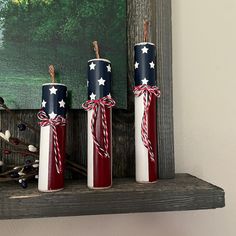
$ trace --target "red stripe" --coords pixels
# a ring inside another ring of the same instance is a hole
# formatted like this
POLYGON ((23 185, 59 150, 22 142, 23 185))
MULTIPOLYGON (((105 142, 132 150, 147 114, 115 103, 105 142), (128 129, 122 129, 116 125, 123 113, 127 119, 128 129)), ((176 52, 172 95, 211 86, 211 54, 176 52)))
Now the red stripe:
POLYGON ((157 162, 158 164, 157 155, 157 123, 156 112, 157 108, 156 103, 157 99, 156 96, 152 96, 152 98, 149 109, 148 114, 148 123, 147 121, 148 127, 148 138, 149 138, 151 142, 154 155, 154 161, 151 160, 150 154, 148 154, 149 168, 149 181, 152 182, 156 181, 158 178, 158 169, 157 162))
MULTIPOLYGON (((109 108, 105 107, 107 121, 108 141, 109 139, 108 146, 108 150, 110 157, 110 158, 108 158, 99 154, 97 149, 94 144, 94 187, 107 187, 111 186, 112 182, 112 178, 111 173, 112 172, 111 167, 111 139, 111 108, 109 108)), ((102 118, 101 109, 99 106, 98 111, 97 118, 94 125, 95 125, 95 134, 101 146, 104 146, 104 140, 102 124, 102 118)))
POLYGON ((66 130, 66 126, 56 126, 57 133, 58 137, 58 142, 60 150, 62 163, 62 171, 60 174, 57 172, 55 160, 55 156, 53 138, 53 132, 51 126, 50 129, 50 138, 49 157, 49 162, 48 185, 48 190, 55 190, 60 189, 64 187, 64 168, 65 154, 65 150, 66 130))

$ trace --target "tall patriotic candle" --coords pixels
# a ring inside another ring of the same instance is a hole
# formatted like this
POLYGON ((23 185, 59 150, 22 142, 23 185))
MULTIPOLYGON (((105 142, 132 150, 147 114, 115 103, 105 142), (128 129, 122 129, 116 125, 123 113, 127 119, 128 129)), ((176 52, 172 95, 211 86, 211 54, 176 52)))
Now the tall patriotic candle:
POLYGON ((82 105, 84 109, 88 111, 88 128, 87 165, 87 184, 89 188, 94 189, 110 188, 112 184, 112 118, 111 109, 115 104, 114 100, 111 97, 111 63, 109 60, 100 58, 98 48, 97 41, 93 42, 96 55, 96 59, 88 60, 88 100, 82 105))
POLYGON ((39 172, 38 187, 39 191, 45 192, 49 192, 58 191, 64 188, 64 169, 65 151, 66 129, 66 99, 67 87, 63 84, 55 83, 55 76, 54 67, 50 65, 49 71, 52 81, 52 83, 43 84, 42 89, 42 109, 38 112, 39 123, 41 127, 40 134, 40 141, 39 172))
POLYGON ((134 58, 135 62, 134 66, 135 72, 135 85, 134 89, 135 99, 135 156, 136 178, 136 182, 147 183, 156 182, 158 178, 157 157, 157 130, 156 105, 157 99, 160 95, 160 91, 156 85, 156 48, 154 44, 147 42, 147 33, 148 23, 149 22, 145 21, 144 28, 144 42, 139 43, 134 46, 135 55, 134 58))

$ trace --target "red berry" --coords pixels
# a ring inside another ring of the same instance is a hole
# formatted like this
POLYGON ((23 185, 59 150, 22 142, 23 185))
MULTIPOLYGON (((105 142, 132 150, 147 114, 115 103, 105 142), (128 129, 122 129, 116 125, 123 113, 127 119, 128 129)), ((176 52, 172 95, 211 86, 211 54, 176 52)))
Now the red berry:
POLYGON ((10 138, 10 142, 16 145, 18 145, 20 142, 18 138, 10 138))
POLYGON ((26 153, 22 153, 22 156, 25 157, 30 156, 30 154, 26 153))
POLYGON ((5 155, 11 154, 11 151, 9 149, 5 149, 4 152, 5 155))

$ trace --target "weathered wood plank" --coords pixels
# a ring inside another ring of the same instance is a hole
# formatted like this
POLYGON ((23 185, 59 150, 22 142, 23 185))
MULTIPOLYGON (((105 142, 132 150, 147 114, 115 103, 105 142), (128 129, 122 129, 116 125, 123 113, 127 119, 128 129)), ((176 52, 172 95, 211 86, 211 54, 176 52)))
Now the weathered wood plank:
MULTIPOLYGON (((18 138, 25 142, 36 146, 37 148, 39 145, 39 128, 37 122, 37 115, 36 117, 37 111, 35 110, 28 110, 14 111, 15 114, 20 118, 27 122, 33 126, 38 129, 38 132, 35 132, 29 129, 27 129, 24 131, 18 131, 20 130, 16 127, 20 122, 16 121, 6 112, 2 110, 0 112, 0 128, 4 133, 7 129, 11 132, 11 136, 14 137, 18 138)), ((3 153, 1 157, 5 164, 12 164, 19 165, 23 163, 26 159, 29 159, 29 157, 22 157, 24 156, 17 154, 13 153, 9 155, 4 155, 3 153)), ((7 146, 2 140, 1 142, 1 148, 9 148, 8 144, 7 146)))
POLYGON ((146 212, 171 211, 183 210, 206 209, 224 207, 224 191, 220 188, 192 176, 185 174, 178 174, 175 179, 161 180, 154 184, 138 184, 132 179, 115 179, 113 188, 106 190, 89 190, 84 182, 73 181, 69 181, 66 185, 63 191, 52 193, 42 193, 38 192, 36 186, 30 185, 28 189, 22 190, 11 184, 1 184, 0 189, 1 193, 0 198, 0 219, 30 218, 43 217, 68 216, 123 213, 146 212))
MULTIPOLYGON (((143 41, 143 26, 144 18, 151 22, 151 1, 141 0, 128 0, 127 3, 127 32, 128 74, 128 97, 127 101, 128 101, 127 111, 121 110, 118 111, 114 110, 113 115, 113 155, 114 161, 113 163, 114 175, 118 177, 125 177, 134 176, 135 170, 135 149, 134 142, 135 144, 134 133, 134 95, 132 90, 134 85, 134 46, 135 44, 143 41)), ((150 41, 152 36, 152 33, 150 33, 150 41)), ((151 31, 153 30, 153 27, 150 27, 151 31)))
POLYGON ((158 102, 158 144, 159 166, 159 174, 160 178, 173 178, 175 173, 174 152, 174 141, 173 118, 173 102, 172 79, 172 53, 171 12, 171 0, 156 0, 152 1, 153 5, 153 22, 155 22, 156 32, 155 30, 156 35, 154 36, 156 43, 158 47, 157 54, 158 65, 157 76, 159 82, 159 86, 161 91, 161 96, 158 102))
MULTIPOLYGON (((158 64, 157 77, 159 86, 162 94, 160 99, 158 99, 158 147, 159 169, 159 177, 164 179, 167 178, 173 178, 175 173, 174 153, 173 120, 173 105, 172 82, 172 63, 171 30, 171 0, 154 0, 144 1, 133 0, 131 1, 127 1, 127 8, 128 56, 128 98, 129 106, 126 115, 132 123, 133 121, 133 94, 131 90, 133 85, 134 69, 133 48, 134 44, 143 41, 143 20, 146 19, 150 21, 150 36, 149 41, 154 42, 157 46, 157 60, 158 64)), ((132 138, 129 145, 133 151, 134 148, 133 144, 135 142, 132 138)), ((134 158, 128 156, 131 166, 133 166, 134 158)), ((129 129, 130 134, 134 135, 134 129, 129 129)))

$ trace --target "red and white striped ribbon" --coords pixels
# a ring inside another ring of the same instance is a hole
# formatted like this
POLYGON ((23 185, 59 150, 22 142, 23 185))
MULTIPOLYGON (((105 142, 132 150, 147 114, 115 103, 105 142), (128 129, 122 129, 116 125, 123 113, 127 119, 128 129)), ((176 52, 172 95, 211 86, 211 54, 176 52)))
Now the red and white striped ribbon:
POLYGON ((109 95, 100 99, 94 100, 89 100, 82 104, 82 107, 87 111, 92 110, 93 108, 93 112, 91 122, 91 130, 93 138, 93 141, 98 152, 102 157, 104 156, 108 158, 110 158, 110 156, 108 150, 109 146, 107 122, 105 107, 110 108, 114 106, 115 106, 115 102, 109 95), (103 139, 104 147, 100 144, 96 136, 95 131, 95 122, 97 118, 98 109, 99 107, 101 108, 102 120, 102 125, 103 139))
POLYGON ((152 97, 153 96, 157 96, 155 97, 159 98, 161 93, 158 87, 156 86, 142 85, 138 85, 140 86, 135 86, 133 90, 134 94, 138 97, 142 95, 143 94, 144 113, 143 114, 141 128, 141 132, 142 140, 144 145, 148 150, 148 152, 152 161, 155 161, 154 156, 152 145, 152 144, 149 138, 148 137, 148 121, 147 119, 148 115, 148 111, 151 103, 152 97))
POLYGON ((49 119, 46 113, 42 110, 38 112, 37 116, 39 120, 42 120, 39 123, 40 126, 44 127, 50 125, 53 131, 54 152, 54 154, 57 173, 60 174, 62 173, 62 159, 58 141, 58 137, 56 127, 59 126, 65 126, 66 124, 66 119, 59 115, 57 116, 53 119, 49 119))

